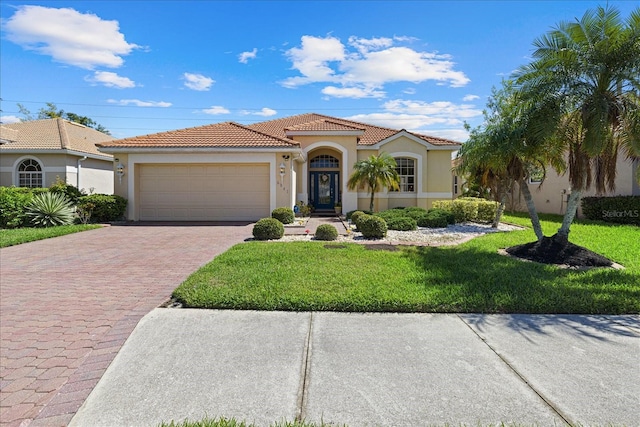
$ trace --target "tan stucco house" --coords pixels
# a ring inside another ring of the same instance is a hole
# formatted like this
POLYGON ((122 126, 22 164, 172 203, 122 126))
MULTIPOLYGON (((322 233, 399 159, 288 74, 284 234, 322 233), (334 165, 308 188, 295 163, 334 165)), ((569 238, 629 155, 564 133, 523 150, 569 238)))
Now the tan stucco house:
POLYGON ((113 140, 113 137, 84 126, 61 118, 5 124, 0 125, 0 186, 37 187, 50 187, 58 178, 87 192, 113 194, 114 173, 112 155, 98 151, 96 144, 113 140))
POLYGON ((114 182, 115 193, 128 199, 128 219, 150 221, 254 220, 268 216, 275 207, 292 207, 299 201, 312 204, 316 211, 331 211, 340 200, 344 211, 368 208, 369 197, 366 189, 351 191, 347 189, 346 183, 356 161, 384 151, 396 158, 401 179, 400 191, 383 191, 376 195, 376 211, 401 206, 430 207, 434 200, 452 199, 451 156, 461 145, 456 142, 401 130, 390 129, 328 116, 310 113, 248 125, 227 122, 100 143, 100 151, 113 155, 117 170, 114 182))
MULTIPOLYGON (((540 182, 535 180, 529 180, 529 188, 533 198, 537 211, 542 213, 563 214, 566 212, 568 198, 571 191, 571 187, 569 183, 568 173, 560 175, 549 167, 546 172, 544 182, 540 182)), ((619 153, 617 160, 616 167, 615 190, 607 192, 603 194, 598 194, 593 186, 582 193, 582 198, 594 196, 640 196, 640 186, 636 178, 637 171, 640 166, 640 161, 627 159, 623 153, 619 153)), ((578 211, 578 215, 582 217, 582 210, 580 205, 578 211)), ((524 206, 521 210, 527 210, 524 206)))

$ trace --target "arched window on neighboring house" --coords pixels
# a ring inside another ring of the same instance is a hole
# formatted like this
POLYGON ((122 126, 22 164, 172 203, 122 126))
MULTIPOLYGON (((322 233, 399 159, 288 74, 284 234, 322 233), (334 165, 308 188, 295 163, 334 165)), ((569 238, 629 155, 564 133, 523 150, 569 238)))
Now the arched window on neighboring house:
POLYGON ((399 157, 400 158, 395 158, 396 162, 396 170, 400 179, 399 192, 416 192, 415 179, 415 160, 411 158, 399 157))
POLYGON ((20 187, 39 188, 43 187, 43 173, 41 164, 36 159, 28 158, 19 163, 17 170, 18 186, 20 187))

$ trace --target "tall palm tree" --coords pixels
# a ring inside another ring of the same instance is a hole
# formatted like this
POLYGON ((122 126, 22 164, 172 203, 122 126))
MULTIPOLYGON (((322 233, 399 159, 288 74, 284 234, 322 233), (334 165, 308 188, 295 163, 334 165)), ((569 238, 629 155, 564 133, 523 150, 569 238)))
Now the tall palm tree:
POLYGON ((581 19, 574 22, 563 22, 550 32, 534 41, 533 61, 514 73, 520 88, 531 99, 545 99, 552 107, 549 115, 539 117, 531 131, 536 137, 558 139, 564 142, 569 165, 569 180, 572 188, 563 222, 556 236, 561 242, 567 242, 571 223, 575 216, 582 192, 594 184, 599 193, 615 189, 616 160, 620 151, 630 158, 640 156, 640 57, 640 8, 635 9, 625 21, 614 7, 599 7, 585 13, 581 19))
POLYGON ((533 119, 537 119, 541 115, 547 115, 548 106, 546 102, 525 102, 515 89, 511 81, 503 81, 502 88, 493 90, 485 111, 485 120, 483 127, 472 131, 469 139, 458 153, 458 171, 477 173, 483 170, 483 179, 486 184, 492 184, 496 192, 496 198, 500 203, 493 224, 496 228, 503 210, 508 190, 512 188, 513 182, 517 183, 524 197, 536 237, 540 240, 544 237, 535 206, 527 182, 532 171, 537 168, 544 170, 548 164, 558 171, 563 171, 562 148, 555 140, 537 138, 531 134, 530 127, 533 119))
POLYGON ((394 158, 387 153, 382 152, 378 156, 372 155, 365 159, 357 161, 354 165, 354 171, 348 180, 347 185, 350 190, 365 186, 369 189, 370 195, 370 205, 369 210, 373 212, 375 194, 379 189, 387 187, 391 189, 399 189, 399 176, 396 169, 396 162, 394 158))

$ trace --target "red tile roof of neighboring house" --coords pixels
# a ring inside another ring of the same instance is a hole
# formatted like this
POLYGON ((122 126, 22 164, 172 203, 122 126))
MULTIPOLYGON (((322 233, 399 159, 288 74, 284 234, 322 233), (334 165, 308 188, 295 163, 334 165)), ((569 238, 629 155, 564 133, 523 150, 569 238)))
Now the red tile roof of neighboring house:
MULTIPOLYGON (((309 113, 257 123, 247 126, 253 129, 259 130, 268 134, 286 137, 286 130, 312 130, 305 127, 316 126, 315 130, 335 130, 339 125, 353 130, 360 129, 364 130, 364 134, 360 138, 358 145, 373 145, 392 136, 397 134, 402 131, 334 117, 327 116, 315 113, 309 113)), ((457 146, 461 145, 459 142, 420 134, 412 132, 406 132, 433 145, 442 146, 457 146)))
POLYGON ((6 124, 1 125, 0 136, 4 143, 0 146, 3 151, 48 150, 68 150, 103 156, 109 156, 97 150, 96 144, 114 140, 113 137, 80 124, 60 118, 52 119, 37 120, 6 124))
POLYGON ((102 143, 99 147, 110 148, 250 148, 260 148, 299 147, 298 143, 285 137, 274 136, 233 122, 224 122, 222 123, 214 124, 128 138, 102 143))

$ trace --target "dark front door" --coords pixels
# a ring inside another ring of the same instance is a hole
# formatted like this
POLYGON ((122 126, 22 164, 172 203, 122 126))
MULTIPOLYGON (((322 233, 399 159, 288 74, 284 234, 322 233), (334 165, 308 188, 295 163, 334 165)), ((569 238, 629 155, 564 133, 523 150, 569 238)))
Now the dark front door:
POLYGON ((310 193, 312 197, 312 203, 316 210, 326 210, 333 209, 335 202, 339 200, 339 172, 310 172, 310 193))

